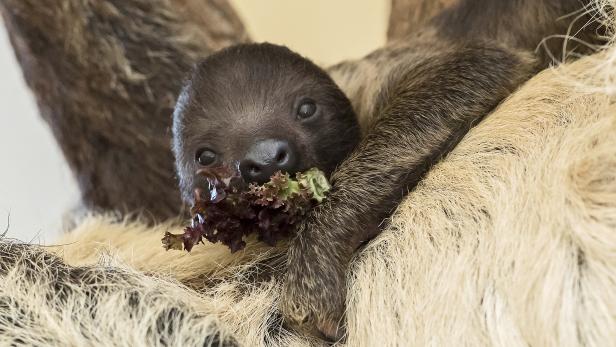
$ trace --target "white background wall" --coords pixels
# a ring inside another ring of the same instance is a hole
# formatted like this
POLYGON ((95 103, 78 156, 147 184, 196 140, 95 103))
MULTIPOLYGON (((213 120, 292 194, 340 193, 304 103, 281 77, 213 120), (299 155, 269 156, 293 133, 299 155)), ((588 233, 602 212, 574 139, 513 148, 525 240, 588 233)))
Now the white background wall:
MULTIPOLYGON (((0 233, 5 230, 7 216, 10 212, 10 226, 7 236, 37 243, 50 243, 61 230, 63 214, 78 205, 78 193, 76 184, 49 129, 38 115, 34 100, 26 86, 3 25, 0 21, 0 233)), ((294 0, 232 0, 233 3, 255 41, 267 41, 286 45, 322 64, 330 64, 348 58, 360 57, 384 43, 389 0, 294 0)))

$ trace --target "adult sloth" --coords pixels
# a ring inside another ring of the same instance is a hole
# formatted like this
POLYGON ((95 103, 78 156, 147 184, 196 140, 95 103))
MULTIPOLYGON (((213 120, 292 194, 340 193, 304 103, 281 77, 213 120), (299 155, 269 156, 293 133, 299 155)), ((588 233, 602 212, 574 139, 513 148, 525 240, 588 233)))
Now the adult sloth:
MULTIPOLYGON (((385 220, 432 166, 455 146, 469 130, 523 82, 551 62, 548 53, 532 54, 545 37, 566 35, 569 30, 586 42, 598 42, 596 24, 586 25, 591 18, 571 16, 581 5, 578 0, 507 1, 487 0, 469 0, 459 2, 431 20, 422 31, 377 50, 361 60, 339 64, 326 71, 284 47, 267 44, 248 44, 231 47, 208 57, 196 66, 178 102, 174 116, 174 149, 183 197, 191 204, 195 189, 204 189, 207 183, 195 173, 202 168, 238 160, 242 176, 248 181, 262 183, 278 170, 294 173, 316 166, 331 175, 332 189, 328 200, 313 210, 300 228, 289 249, 281 310, 288 323, 300 329, 333 341, 343 338, 347 272, 352 255, 362 244, 376 236, 386 225, 385 220)), ((555 52, 563 40, 547 41, 548 52, 555 52)))

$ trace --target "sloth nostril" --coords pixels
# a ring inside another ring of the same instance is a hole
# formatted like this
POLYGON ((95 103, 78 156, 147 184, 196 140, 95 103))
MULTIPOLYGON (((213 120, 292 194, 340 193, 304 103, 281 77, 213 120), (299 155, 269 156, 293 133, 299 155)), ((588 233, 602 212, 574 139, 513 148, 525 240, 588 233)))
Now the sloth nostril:
POLYGON ((250 182, 255 182, 261 184, 266 182, 275 172, 280 171, 294 174, 298 163, 297 154, 292 147, 287 141, 274 139, 270 139, 257 142, 250 147, 244 157, 240 162, 240 170, 244 179, 250 182))
POLYGON ((261 172, 261 168, 255 165, 251 165, 249 168, 251 174, 256 175, 257 175, 261 172))
POLYGON ((288 155, 286 151, 282 150, 283 151, 280 151, 276 157, 276 161, 277 163, 281 163, 285 161, 286 160, 288 155))

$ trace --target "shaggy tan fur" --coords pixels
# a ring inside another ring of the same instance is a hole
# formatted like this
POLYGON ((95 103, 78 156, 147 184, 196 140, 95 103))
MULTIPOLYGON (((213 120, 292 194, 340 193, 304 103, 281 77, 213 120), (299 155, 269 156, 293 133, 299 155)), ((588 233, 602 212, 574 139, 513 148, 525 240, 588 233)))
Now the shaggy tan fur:
MULTIPOLYGON (((605 93, 585 91, 570 83, 573 78, 592 86, 602 81, 589 79, 588 73, 613 55, 613 50, 536 76, 472 131, 444 161, 437 165, 394 215, 391 227, 370 244, 355 258, 348 297, 349 346, 396 345, 605 345, 616 339, 616 98, 605 93)), ((215 326, 232 333, 244 345, 306 345, 311 343, 293 334, 278 336, 270 332, 266 325, 277 325, 276 309, 279 281, 251 282, 252 263, 282 251, 250 244, 246 250, 231 257, 225 248, 209 244, 196 247, 192 254, 162 251, 159 237, 172 226, 161 226, 153 230, 138 224, 115 223, 97 216, 86 221, 61 242, 67 245, 55 249, 69 265, 99 265, 101 257, 130 273, 132 283, 117 288, 118 295, 137 290, 146 294, 156 290, 163 299, 143 304, 144 314, 151 318, 169 302, 180 302, 189 311, 217 322, 215 326), (179 283, 161 278, 173 278, 201 291, 195 293, 179 283)), ((35 311, 44 316, 54 311, 41 303, 44 293, 16 290, 23 281, 17 270, 2 282, 1 293, 25 296, 24 301, 42 305, 35 311)), ((146 341, 138 324, 122 317, 119 311, 120 324, 114 327, 115 341, 146 341)), ((46 328, 62 338, 73 337, 63 324, 46 328)), ((109 297, 108 315, 113 315, 124 304, 109 297)), ((85 328, 104 334, 107 328, 85 322, 85 328)), ((81 294, 77 291, 69 302, 79 302, 81 294)), ((76 310, 71 306, 60 311, 65 315, 76 310)), ((75 338, 75 345, 93 343, 75 338)), ((183 323, 195 329, 194 322, 188 320, 183 323)))
POLYGON ((122 265, 110 258, 102 259, 93 267, 72 268, 65 265, 58 259, 38 249, 31 249, 18 245, 2 243, 0 247, 0 271, 2 278, 0 289, 0 346, 154 346, 158 345, 189 346, 215 344, 226 339, 228 334, 216 322, 215 315, 205 315, 201 312, 214 312, 217 308, 215 301, 201 299, 199 294, 175 282, 153 276, 146 276, 122 265))

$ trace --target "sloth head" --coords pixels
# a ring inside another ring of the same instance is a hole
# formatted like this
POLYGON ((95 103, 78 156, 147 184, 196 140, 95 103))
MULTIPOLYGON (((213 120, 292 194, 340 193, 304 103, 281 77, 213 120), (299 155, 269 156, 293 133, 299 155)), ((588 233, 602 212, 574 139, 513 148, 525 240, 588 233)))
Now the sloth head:
POLYGON ((276 170, 293 174, 316 166, 329 175, 357 144, 360 136, 358 123, 349 100, 325 71, 310 61, 285 47, 265 43, 233 46, 210 56, 196 65, 178 100, 174 114, 173 131, 173 147, 183 198, 192 203, 194 189, 206 183, 195 174, 200 169, 227 163, 238 162, 242 176, 247 182, 265 183, 276 170))

